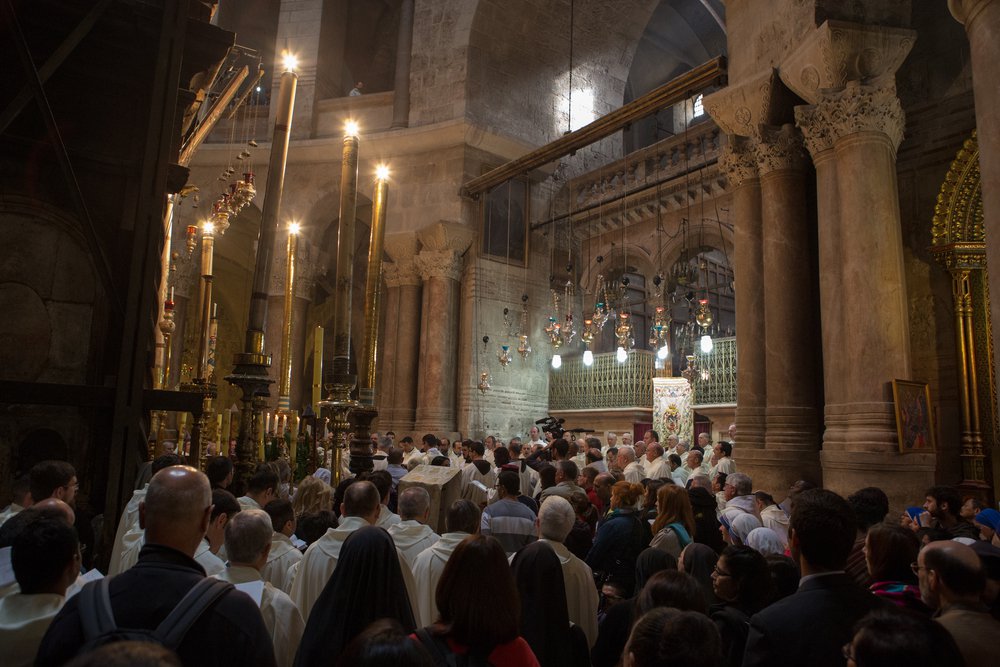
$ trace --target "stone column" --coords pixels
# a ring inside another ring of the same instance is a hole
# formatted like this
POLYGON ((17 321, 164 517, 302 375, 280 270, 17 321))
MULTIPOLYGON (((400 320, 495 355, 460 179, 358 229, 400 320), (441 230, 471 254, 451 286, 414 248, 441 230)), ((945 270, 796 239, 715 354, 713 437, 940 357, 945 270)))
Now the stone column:
MULTIPOLYGON (((817 194, 818 255, 824 399, 826 406, 843 406, 845 395, 853 381, 852 376, 853 364, 844 364, 844 343, 848 324, 842 308, 845 286, 842 273, 843 259, 842 235, 839 212, 839 193, 835 153, 828 119, 813 106, 800 106, 795 109, 797 124, 803 133, 805 145, 812 157, 816 172, 817 194)), ((845 448, 847 440, 845 415, 837 410, 826 410, 823 449, 845 448)))
MULTIPOLYGON (((997 114, 1000 103, 1000 88, 997 84, 996 68, 1000 58, 1000 0, 949 0, 948 4, 954 17, 965 26, 969 41, 977 126, 977 136, 980 149, 979 157, 982 187, 987 264, 993 267, 1000 266, 1000 202, 1000 137, 1000 119, 997 114)), ((1000 269, 988 273, 990 294, 1000 295, 1000 269)), ((1000 322, 1000 298, 995 297, 990 300, 990 314, 994 329, 1000 322)))
POLYGON ((418 399, 414 428, 418 432, 450 433, 456 429, 455 410, 455 394, 458 352, 458 300, 461 257, 454 249, 422 250, 416 257, 417 266, 424 281, 420 335, 420 363, 417 395, 418 399))
POLYGON ((409 88, 410 66, 412 51, 414 16, 414 0, 401 0, 396 60, 394 80, 393 119, 391 129, 407 128, 408 124, 410 104, 409 99, 409 88))
POLYGON ((417 371, 420 352, 420 275, 413 259, 401 259, 385 266, 386 296, 385 324, 386 330, 380 392, 379 427, 381 431, 393 430, 400 436, 413 430, 413 421, 417 403, 417 371))
POLYGON ((736 312, 736 333, 738 354, 736 423, 741 462, 747 458, 749 449, 763 449, 765 440, 766 373, 763 265, 763 222, 761 214, 761 187, 757 165, 756 142, 747 138, 731 136, 719 160, 732 188, 734 229, 734 271, 738 294, 735 304, 736 312))
POLYGON ((934 482, 934 454, 899 454, 890 381, 911 378, 908 312, 896 173, 896 150, 902 138, 905 118, 890 77, 886 77, 872 86, 850 81, 841 91, 826 94, 817 107, 825 117, 833 139, 836 163, 842 278, 845 289, 841 290, 842 362, 851 366, 838 404, 828 400, 827 416, 844 429, 843 449, 825 448, 822 456, 825 486, 845 493, 870 484, 872 471, 880 471, 879 484, 893 500, 902 499, 907 489, 923 488, 934 482))
POLYGON ((780 128, 762 127, 757 151, 762 203, 764 319, 767 323, 765 342, 767 403, 765 444, 771 464, 754 478, 760 488, 783 489, 803 476, 818 481, 818 423, 816 384, 815 300, 813 290, 814 263, 809 240, 810 225, 805 192, 806 156, 799 133, 791 124, 780 128))

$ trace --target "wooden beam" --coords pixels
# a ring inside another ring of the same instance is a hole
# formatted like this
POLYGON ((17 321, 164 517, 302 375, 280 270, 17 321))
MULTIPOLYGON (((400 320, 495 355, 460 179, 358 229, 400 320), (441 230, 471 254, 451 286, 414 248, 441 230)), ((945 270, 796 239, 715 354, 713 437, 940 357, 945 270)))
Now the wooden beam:
POLYGON ((202 121, 181 150, 178 162, 181 166, 188 166, 196 151, 209 134, 215 127, 218 121, 222 116, 230 102, 235 96, 244 80, 247 78, 249 71, 247 66, 243 66, 233 77, 229 83, 214 103, 202 121))
POLYGON ((462 187, 461 194, 468 197, 475 197, 509 180, 574 152, 606 137, 615 132, 680 101, 714 84, 724 84, 726 75, 726 59, 720 56, 687 72, 633 101, 581 128, 471 180, 462 187))

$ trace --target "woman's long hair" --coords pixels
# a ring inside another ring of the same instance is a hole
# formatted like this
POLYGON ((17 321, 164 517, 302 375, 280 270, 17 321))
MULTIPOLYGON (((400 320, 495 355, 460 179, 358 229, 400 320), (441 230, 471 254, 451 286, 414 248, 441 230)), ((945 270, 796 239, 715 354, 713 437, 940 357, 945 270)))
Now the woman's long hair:
POLYGON ((652 531, 654 535, 671 523, 681 523, 692 538, 696 530, 693 511, 687 491, 683 488, 672 484, 666 484, 660 488, 657 494, 657 506, 658 514, 653 524, 652 531))

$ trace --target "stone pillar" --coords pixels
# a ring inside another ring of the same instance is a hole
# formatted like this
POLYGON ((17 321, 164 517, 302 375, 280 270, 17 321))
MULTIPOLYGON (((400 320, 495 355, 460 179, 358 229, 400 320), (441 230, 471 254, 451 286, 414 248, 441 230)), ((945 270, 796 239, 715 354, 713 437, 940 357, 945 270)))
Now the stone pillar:
MULTIPOLYGON (((1000 90, 996 78, 996 67, 1000 59, 1000 0, 949 0, 948 4, 954 17, 965 26, 969 41, 977 126, 984 219, 987 265, 994 267, 1000 266, 1000 195, 1000 135, 1000 118, 996 115, 1000 104, 1000 90)), ((991 295, 1000 295, 1000 270, 989 271, 989 286, 991 295)), ((1000 297, 990 299, 990 314, 994 329, 1000 322, 1000 297)))
POLYGON ((421 308, 420 355, 416 418, 414 427, 417 432, 450 432, 455 430, 455 393, 458 350, 458 281, 460 276, 461 258, 454 250, 422 250, 416 258, 417 266, 424 283, 421 308))
MULTIPOLYGON (((818 255, 824 399, 826 406, 841 406, 852 381, 853 364, 843 364, 847 323, 843 310, 843 295, 845 287, 841 270, 843 263, 842 231, 839 214, 839 193, 835 150, 827 119, 813 107, 801 106, 795 109, 797 124, 803 133, 805 145, 812 157, 816 172, 817 192, 818 255)), ((842 412, 826 410, 823 449, 834 448, 845 449, 847 441, 847 427, 842 412)))
POLYGON ((387 408, 386 412, 380 411, 380 431, 394 430, 399 437, 412 432, 417 402, 417 386, 420 351, 421 311, 421 277, 413 259, 395 261, 386 274, 387 290, 385 342, 386 354, 383 368, 384 380, 381 384, 384 392, 379 399, 381 405, 387 408), (395 304, 395 312, 387 310, 395 304))
POLYGON ((386 284, 383 317, 383 328, 381 357, 379 390, 376 398, 379 412, 378 422, 380 431, 397 430, 398 424, 396 398, 396 359, 399 340, 400 316, 400 293, 403 280, 400 275, 399 267, 393 262, 383 262, 383 274, 386 284))
POLYGON ((735 304, 737 349, 738 353, 736 422, 741 463, 746 458, 749 449, 763 449, 765 440, 766 374, 763 264, 763 222, 761 214, 761 187, 757 165, 756 142, 746 138, 731 135, 720 159, 732 189, 734 229, 734 271, 738 294, 735 304))
POLYGON ((818 480, 818 422, 816 388, 815 300, 812 287, 815 268, 809 240, 810 225, 805 192, 806 156, 799 134, 791 124, 780 128, 762 127, 757 151, 761 193, 763 229, 763 268, 764 318, 767 323, 765 342, 767 403, 765 444, 770 465, 754 478, 759 488, 782 489, 802 477, 818 480))
POLYGON ((414 21, 414 0, 401 0, 400 9, 396 61, 394 76, 393 120, 390 129, 408 128, 409 110, 410 106, 409 92, 410 65, 412 54, 413 29, 414 21))
POLYGON ((840 91, 826 94, 815 109, 823 116, 833 140, 836 162, 841 273, 844 289, 839 293, 842 327, 842 362, 851 366, 837 403, 827 400, 826 417, 844 432, 843 442, 832 441, 822 454, 825 485, 843 493, 871 484, 872 470, 880 473, 879 484, 896 503, 903 498, 907 489, 923 488, 934 482, 934 454, 899 454, 890 381, 911 378, 908 312, 896 173, 896 150, 902 138, 905 117, 889 76, 870 86, 851 81, 840 91))

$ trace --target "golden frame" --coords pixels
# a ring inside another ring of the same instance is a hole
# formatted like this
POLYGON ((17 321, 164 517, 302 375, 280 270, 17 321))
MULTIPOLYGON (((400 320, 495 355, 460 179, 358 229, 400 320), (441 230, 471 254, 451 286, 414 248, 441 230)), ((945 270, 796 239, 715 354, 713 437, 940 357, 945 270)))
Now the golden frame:
POLYGON ((934 417, 930 399, 929 387, 928 383, 894 379, 892 383, 895 418, 900 453, 923 452, 934 452, 936 448, 936 432, 934 426, 934 417))

